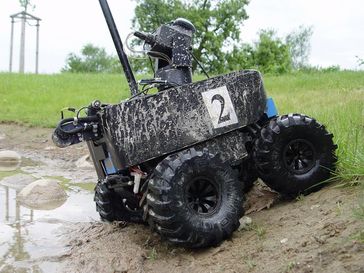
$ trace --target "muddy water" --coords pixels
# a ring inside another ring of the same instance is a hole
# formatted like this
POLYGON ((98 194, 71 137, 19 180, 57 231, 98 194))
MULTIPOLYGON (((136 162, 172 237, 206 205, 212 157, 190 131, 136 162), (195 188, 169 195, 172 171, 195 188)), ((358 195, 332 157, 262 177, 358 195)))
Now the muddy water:
MULTIPOLYGON (((53 205, 45 207, 40 210, 35 210, 29 209, 23 206, 18 202, 17 197, 19 191, 10 186, 1 185, 1 179, 13 173, 0 172, 0 272, 61 272, 64 265, 65 257, 69 248, 63 238, 68 231, 68 227, 77 223, 98 221, 99 217, 95 210, 93 199, 93 184, 84 182, 78 184, 71 180, 63 179, 61 183, 68 196, 67 200, 62 204, 53 205)), ((21 168, 16 170, 15 173, 35 174, 35 178, 44 173, 49 174, 49 168, 41 162, 38 164, 28 159, 23 161, 21 168)), ((67 177, 72 176, 67 170, 56 170, 67 177)))

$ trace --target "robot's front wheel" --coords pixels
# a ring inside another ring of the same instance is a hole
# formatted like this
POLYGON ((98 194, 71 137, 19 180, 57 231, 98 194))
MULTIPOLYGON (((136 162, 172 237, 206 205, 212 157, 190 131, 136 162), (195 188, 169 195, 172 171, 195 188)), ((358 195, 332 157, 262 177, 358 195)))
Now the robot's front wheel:
POLYGON ((223 240, 229 237, 239 227, 239 218, 243 216, 243 194, 241 184, 236 174, 228 164, 222 162, 219 157, 211 154, 207 150, 197 151, 193 148, 169 156, 159 163, 155 170, 152 178, 149 182, 147 200, 149 215, 149 223, 161 236, 172 242, 186 247, 197 248, 217 245, 223 240))

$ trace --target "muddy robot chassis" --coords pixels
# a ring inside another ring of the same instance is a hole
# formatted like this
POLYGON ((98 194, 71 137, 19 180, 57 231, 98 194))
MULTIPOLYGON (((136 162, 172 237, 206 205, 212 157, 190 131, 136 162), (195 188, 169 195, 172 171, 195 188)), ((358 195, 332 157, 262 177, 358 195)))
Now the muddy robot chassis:
POLYGON ((98 176, 95 196, 96 208, 103 220, 145 223, 169 241, 185 247, 197 248, 217 245, 232 234, 239 227, 239 220, 244 214, 243 208, 244 194, 258 177, 270 187, 282 194, 290 197, 318 189, 334 169, 336 160, 333 135, 314 119, 302 114, 291 114, 278 116, 272 98, 267 100, 260 72, 252 70, 243 70, 192 83, 192 37, 195 29, 192 23, 182 18, 161 26, 152 34, 134 32, 135 36, 144 41, 148 48, 148 55, 154 58, 156 69, 154 79, 140 80, 143 90, 139 90, 127 58, 110 10, 106 0, 99 0, 132 94, 131 98, 115 105, 94 101, 87 108, 87 116, 62 119, 53 133, 53 141, 59 148, 86 141, 98 176), (157 87, 158 93, 150 95, 145 92, 151 87, 157 87))

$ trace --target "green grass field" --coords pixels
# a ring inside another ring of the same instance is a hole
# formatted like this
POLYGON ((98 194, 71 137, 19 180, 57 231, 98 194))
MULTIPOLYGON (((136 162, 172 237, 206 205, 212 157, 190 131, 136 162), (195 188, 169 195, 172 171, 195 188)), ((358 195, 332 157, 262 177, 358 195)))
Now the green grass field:
MULTIPOLYGON (((339 145, 338 152, 339 161, 338 168, 338 176, 343 180, 351 183, 362 179, 364 175, 364 72, 342 71, 344 72, 326 72, 289 74, 281 76, 264 76, 264 82, 268 95, 273 97, 280 113, 304 113, 316 118, 320 122, 326 125, 329 130, 335 134, 335 142, 339 145)), ((0 76, 0 121, 12 121, 32 126, 55 127, 60 116, 60 110, 65 107, 72 106, 77 108, 87 105, 94 99, 98 99, 103 102, 116 103, 128 97, 129 93, 127 84, 124 78, 119 75, 98 74, 94 75, 80 74, 33 75, 7 74, 3 72, 0 76)))

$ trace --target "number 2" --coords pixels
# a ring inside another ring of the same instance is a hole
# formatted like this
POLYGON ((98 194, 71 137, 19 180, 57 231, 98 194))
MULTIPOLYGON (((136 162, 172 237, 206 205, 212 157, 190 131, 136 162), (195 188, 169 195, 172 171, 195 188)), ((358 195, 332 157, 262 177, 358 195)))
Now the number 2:
POLYGON ((220 113, 218 121, 218 125, 219 124, 226 121, 230 120, 230 112, 229 112, 223 116, 222 116, 224 111, 225 103, 225 101, 223 97, 219 94, 215 94, 212 98, 211 100, 211 104, 216 100, 220 102, 220 113))
POLYGON ((212 123, 213 128, 220 128, 232 125, 238 123, 238 119, 228 90, 226 86, 221 86, 216 88, 207 90, 201 93, 203 102, 205 105, 210 118, 212 123))

